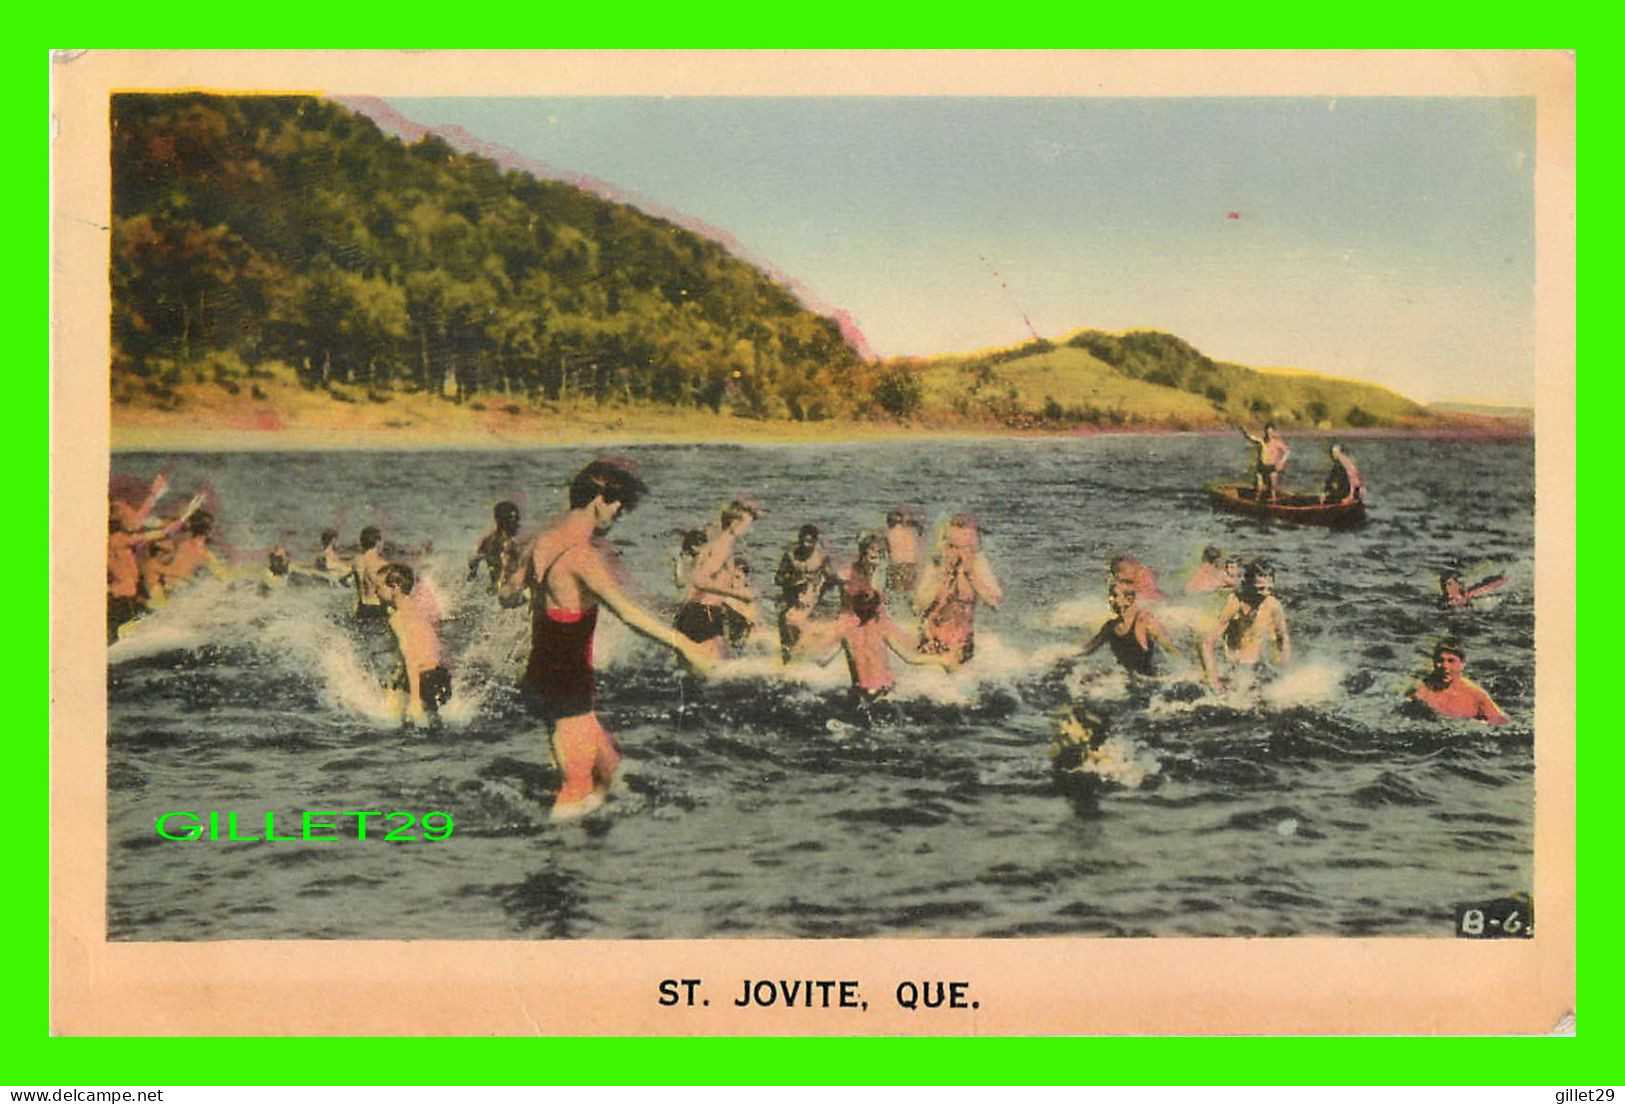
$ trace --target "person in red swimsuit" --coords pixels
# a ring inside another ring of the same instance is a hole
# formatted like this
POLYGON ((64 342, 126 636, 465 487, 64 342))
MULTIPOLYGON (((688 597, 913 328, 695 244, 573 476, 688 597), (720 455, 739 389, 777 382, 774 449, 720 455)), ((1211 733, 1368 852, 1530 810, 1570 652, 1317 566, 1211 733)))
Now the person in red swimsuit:
POLYGON ((528 707, 549 724, 551 756, 563 777, 551 812, 554 820, 583 815, 600 806, 621 759, 617 746, 597 718, 592 649, 599 604, 603 604, 632 629, 675 650, 696 670, 707 670, 713 662, 708 652, 637 604, 626 594, 619 557, 603 538, 619 516, 634 507, 647 488, 628 466, 602 459, 584 467, 568 485, 569 508, 549 522, 538 537, 531 553, 504 583, 503 598, 509 604, 520 604, 528 592, 532 611, 531 653, 520 686, 528 707))

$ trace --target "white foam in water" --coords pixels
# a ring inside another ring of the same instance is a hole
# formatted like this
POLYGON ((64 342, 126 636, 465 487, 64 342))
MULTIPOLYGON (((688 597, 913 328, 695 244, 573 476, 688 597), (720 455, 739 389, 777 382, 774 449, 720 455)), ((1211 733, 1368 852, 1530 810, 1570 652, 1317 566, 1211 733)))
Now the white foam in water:
POLYGON ((1333 700, 1340 695, 1341 670, 1327 663, 1313 661, 1305 662, 1300 661, 1265 687, 1261 696, 1265 704, 1278 709, 1325 703, 1333 700))

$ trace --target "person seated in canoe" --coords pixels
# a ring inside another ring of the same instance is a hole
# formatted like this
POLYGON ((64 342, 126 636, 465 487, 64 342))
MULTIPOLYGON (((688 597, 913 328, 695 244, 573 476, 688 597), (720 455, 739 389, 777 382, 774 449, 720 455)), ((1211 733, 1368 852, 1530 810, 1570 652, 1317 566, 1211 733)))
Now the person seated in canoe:
POLYGON ((1082 656, 1090 656, 1103 645, 1108 645, 1119 664, 1131 674, 1145 676, 1158 675, 1158 647, 1175 656, 1180 654, 1175 644, 1154 616, 1140 605, 1137 592, 1133 584, 1117 581, 1110 589, 1108 604, 1114 616, 1103 623, 1097 633, 1084 647, 1082 656))
POLYGON ((1236 427, 1254 448, 1254 498, 1262 500, 1267 489, 1269 499, 1273 501, 1279 496, 1282 476, 1291 449, 1285 440, 1278 435, 1273 424, 1265 424, 1261 436, 1254 436, 1243 427, 1236 427))
POLYGON ((1446 640, 1437 644, 1433 651, 1431 673, 1405 695, 1407 700, 1424 705, 1434 713, 1447 718, 1477 720, 1493 725, 1507 725, 1508 719, 1483 688, 1464 675, 1465 653, 1459 644, 1446 640))
POLYGON ((1339 443, 1333 443, 1329 450, 1332 466, 1324 484, 1320 499, 1322 504, 1344 504, 1364 501, 1364 484, 1352 459, 1339 443))
POLYGON ((1508 575, 1502 574, 1483 579, 1469 587, 1464 585, 1460 575, 1454 571, 1444 571, 1439 574, 1439 588, 1442 601, 1446 608, 1457 609, 1467 608, 1476 599, 1503 587, 1509 580, 1508 575))
POLYGON ((1203 639, 1201 655, 1203 670, 1209 685, 1215 692, 1222 692, 1223 682, 1218 673, 1215 656, 1217 646, 1222 642, 1226 658, 1233 664, 1255 668, 1269 658, 1278 669, 1291 665, 1292 646, 1283 607, 1273 591, 1274 581, 1273 567, 1265 560, 1257 560, 1247 564, 1236 590, 1226 601, 1213 628, 1203 639))

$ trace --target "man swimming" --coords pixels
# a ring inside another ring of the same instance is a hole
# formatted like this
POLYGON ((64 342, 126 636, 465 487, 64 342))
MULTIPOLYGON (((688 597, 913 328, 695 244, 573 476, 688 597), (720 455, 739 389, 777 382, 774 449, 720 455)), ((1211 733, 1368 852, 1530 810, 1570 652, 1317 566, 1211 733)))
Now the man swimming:
POLYGON ((1204 637, 1201 652, 1203 669, 1210 687, 1216 692, 1222 691, 1223 685, 1216 666, 1215 649, 1222 639, 1226 656, 1233 664, 1255 667, 1266 660, 1266 644, 1271 649, 1275 666, 1284 667, 1290 665, 1292 648, 1283 607, 1273 592, 1274 570, 1266 561, 1258 560, 1248 564, 1234 594, 1228 597, 1211 632, 1204 637))
POLYGON ((1201 563, 1184 588, 1186 593, 1205 593, 1234 587, 1237 575, 1237 562, 1233 559, 1226 563, 1221 549, 1213 544, 1203 548, 1201 563))
POLYGON ((1433 650, 1433 670, 1417 686, 1407 693, 1407 699, 1421 703, 1437 714, 1448 718, 1478 720, 1494 725, 1507 725, 1508 719, 1483 688, 1466 677, 1464 673, 1465 653, 1461 646, 1450 641, 1441 641, 1433 650))
POLYGON ((520 685, 528 708, 548 724, 551 758, 563 776, 551 814, 555 820, 582 815, 600 806, 621 759, 617 747, 596 716, 596 689, 592 653, 599 604, 604 604, 631 629, 678 652, 691 666, 703 671, 713 663, 709 652, 638 605, 626 594, 619 557, 603 537, 624 512, 633 509, 647 488, 627 467, 602 459, 585 466, 568 485, 568 509, 548 522, 531 551, 499 592, 507 604, 517 604, 529 593, 532 618, 531 651, 520 685))
POLYGON ((1446 571, 1439 574, 1439 586, 1442 603, 1448 608, 1460 609, 1469 607, 1474 600, 1501 588, 1510 580, 1505 574, 1490 577, 1482 580, 1470 587, 1464 585, 1459 574, 1453 571, 1446 571))

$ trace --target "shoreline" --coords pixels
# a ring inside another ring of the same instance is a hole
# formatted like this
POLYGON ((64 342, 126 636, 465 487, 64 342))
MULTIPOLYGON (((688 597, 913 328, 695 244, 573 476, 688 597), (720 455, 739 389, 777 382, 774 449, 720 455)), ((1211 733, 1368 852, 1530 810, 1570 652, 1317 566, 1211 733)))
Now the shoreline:
MULTIPOLYGON (((582 424, 551 428, 548 432, 495 432, 471 430, 336 429, 312 426, 254 429, 224 426, 113 425, 109 453, 210 453, 511 451, 563 448, 611 448, 654 445, 762 446, 767 447, 921 443, 939 441, 1026 442, 1101 437, 1234 436, 1232 427, 1178 430, 1142 426, 1044 432, 1033 430, 1001 432, 984 427, 906 427, 852 423, 763 423, 738 420, 723 432, 708 432, 702 427, 642 427, 582 424)), ((1502 420, 1505 424, 1459 424, 1331 430, 1307 429, 1282 431, 1288 438, 1353 440, 1390 437, 1436 438, 1500 443, 1535 439, 1531 424, 1502 420)))

